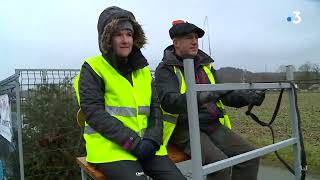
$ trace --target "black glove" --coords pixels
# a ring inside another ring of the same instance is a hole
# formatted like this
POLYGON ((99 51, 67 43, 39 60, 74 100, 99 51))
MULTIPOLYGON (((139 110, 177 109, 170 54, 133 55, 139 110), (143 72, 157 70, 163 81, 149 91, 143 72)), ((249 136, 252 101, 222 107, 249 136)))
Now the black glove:
POLYGON ((143 139, 139 141, 139 142, 136 146, 131 152, 134 156, 136 156, 139 160, 143 160, 151 158, 155 156, 156 151, 160 148, 156 143, 151 140, 147 139, 143 139))
POLYGON ((264 100, 264 99, 266 95, 265 91, 255 91, 255 94, 253 100, 252 105, 259 106, 261 105, 264 100))
POLYGON ((198 95, 198 101, 200 105, 208 103, 208 102, 220 100, 221 98, 227 94, 231 93, 233 91, 202 91, 204 92, 199 92, 198 95))
POLYGON ((250 105, 260 106, 264 100, 265 98, 265 91, 261 91, 255 90, 257 91, 252 91, 253 93, 250 99, 250 105))

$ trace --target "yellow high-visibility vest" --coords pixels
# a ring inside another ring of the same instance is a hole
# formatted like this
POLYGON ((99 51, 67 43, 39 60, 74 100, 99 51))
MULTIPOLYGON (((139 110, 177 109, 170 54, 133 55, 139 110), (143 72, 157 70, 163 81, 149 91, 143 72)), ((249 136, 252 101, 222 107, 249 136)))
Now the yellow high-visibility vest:
MULTIPOLYGON (((148 115, 149 117, 152 92, 151 84, 152 80, 150 69, 146 67, 135 71, 131 74, 133 85, 124 77, 121 75, 100 55, 95 57, 89 58, 85 60, 99 77, 104 80, 105 88, 104 98, 105 100, 105 110, 111 115, 118 119, 126 126, 138 133, 141 138, 144 132, 147 127, 148 115)), ((85 122, 84 137, 86 144, 87 155, 86 160, 92 163, 104 163, 125 160, 137 160, 137 158, 126 150, 121 146, 104 137, 93 129, 85 122)), ((80 104, 79 87, 80 72, 79 75, 75 78, 74 85, 78 102, 80 104)), ((166 146, 161 145, 159 150, 157 151, 156 155, 167 155, 166 146)))

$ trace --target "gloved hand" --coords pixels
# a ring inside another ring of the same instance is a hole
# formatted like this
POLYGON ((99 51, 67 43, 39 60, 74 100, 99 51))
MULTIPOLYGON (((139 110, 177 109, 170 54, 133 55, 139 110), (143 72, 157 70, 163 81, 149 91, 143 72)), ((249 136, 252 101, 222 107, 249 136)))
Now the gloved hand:
POLYGON ((141 139, 134 149, 130 152, 140 160, 143 160, 154 157, 157 150, 160 148, 156 143, 149 139, 141 139))
POLYGON ((250 105, 260 106, 264 100, 265 98, 265 91, 261 91, 257 90, 255 91, 251 91, 250 96, 248 99, 250 105))
POLYGON ((198 97, 198 101, 200 105, 204 104, 209 102, 218 100, 225 95, 230 93, 231 92, 233 91, 202 91, 204 92, 199 92, 198 97))

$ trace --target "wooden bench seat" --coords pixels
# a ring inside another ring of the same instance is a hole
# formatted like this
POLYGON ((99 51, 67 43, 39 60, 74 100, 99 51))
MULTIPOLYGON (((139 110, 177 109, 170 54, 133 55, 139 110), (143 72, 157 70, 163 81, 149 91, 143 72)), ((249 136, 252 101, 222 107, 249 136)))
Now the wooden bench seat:
POLYGON ((170 144, 170 145, 167 146, 168 153, 168 157, 175 163, 177 163, 185 161, 190 159, 190 157, 182 151, 182 150, 175 146, 170 144))
POLYGON ((80 166, 81 170, 82 180, 86 180, 87 178, 87 174, 91 177, 96 180, 107 180, 107 179, 102 172, 98 171, 95 167, 86 161, 86 157, 77 157, 76 160, 77 164, 80 166))
MULTIPOLYGON (((87 177, 86 176, 87 174, 91 177, 96 180, 107 180, 107 179, 104 175, 104 174, 99 171, 95 169, 95 167, 86 161, 86 157, 77 157, 76 159, 77 163, 80 167, 81 168, 82 180, 86 180, 87 177)), ((168 148, 168 157, 175 163, 177 163, 191 159, 190 158, 190 157, 178 148, 173 145, 168 145, 167 150, 168 148)))

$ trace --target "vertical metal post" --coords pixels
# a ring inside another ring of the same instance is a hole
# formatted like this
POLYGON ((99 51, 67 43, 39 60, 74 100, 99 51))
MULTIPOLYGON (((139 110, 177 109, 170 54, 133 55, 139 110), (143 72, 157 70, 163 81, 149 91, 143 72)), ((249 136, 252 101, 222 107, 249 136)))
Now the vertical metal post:
POLYGON ((41 73, 41 83, 43 84, 47 84, 48 82, 47 75, 47 71, 46 70, 42 70, 41 73))
MULTIPOLYGON (((19 166, 20 172, 20 179, 23 180, 24 180, 24 168, 23 153, 22 136, 22 131, 21 114, 21 108, 20 110, 21 104, 20 91, 19 76, 16 80, 15 83, 16 93, 16 97, 17 115, 16 114, 17 119, 18 133, 18 142, 19 156, 19 160, 20 168, 19 166)), ((18 71, 14 72, 19 75, 20 75, 20 72, 18 71)))
POLYGON ((286 65, 286 79, 289 81, 293 81, 294 79, 293 66, 292 65, 288 65, 287 67, 286 65))
POLYGON ((82 180, 87 180, 87 173, 83 170, 85 169, 81 168, 81 174, 82 180))
POLYGON ((191 150, 192 172, 192 179, 195 180, 199 180, 203 179, 202 157, 201 154, 200 133, 199 126, 198 109, 196 91, 196 86, 194 74, 194 64, 193 59, 185 59, 184 62, 184 73, 186 81, 187 88, 186 92, 187 102, 188 117, 189 127, 190 140, 191 150))
MULTIPOLYGON (((299 180, 301 176, 301 156, 300 151, 301 153, 299 134, 298 125, 298 121, 296 109, 296 105, 294 92, 293 88, 295 87, 291 87, 291 89, 288 89, 289 105, 290 106, 289 111, 289 116, 292 121, 292 136, 297 139, 297 143, 292 145, 294 146, 293 147, 294 163, 295 177, 296 180, 299 180)), ((287 80, 292 81, 294 80, 293 68, 290 64, 289 66, 286 66, 286 76, 287 80)))

